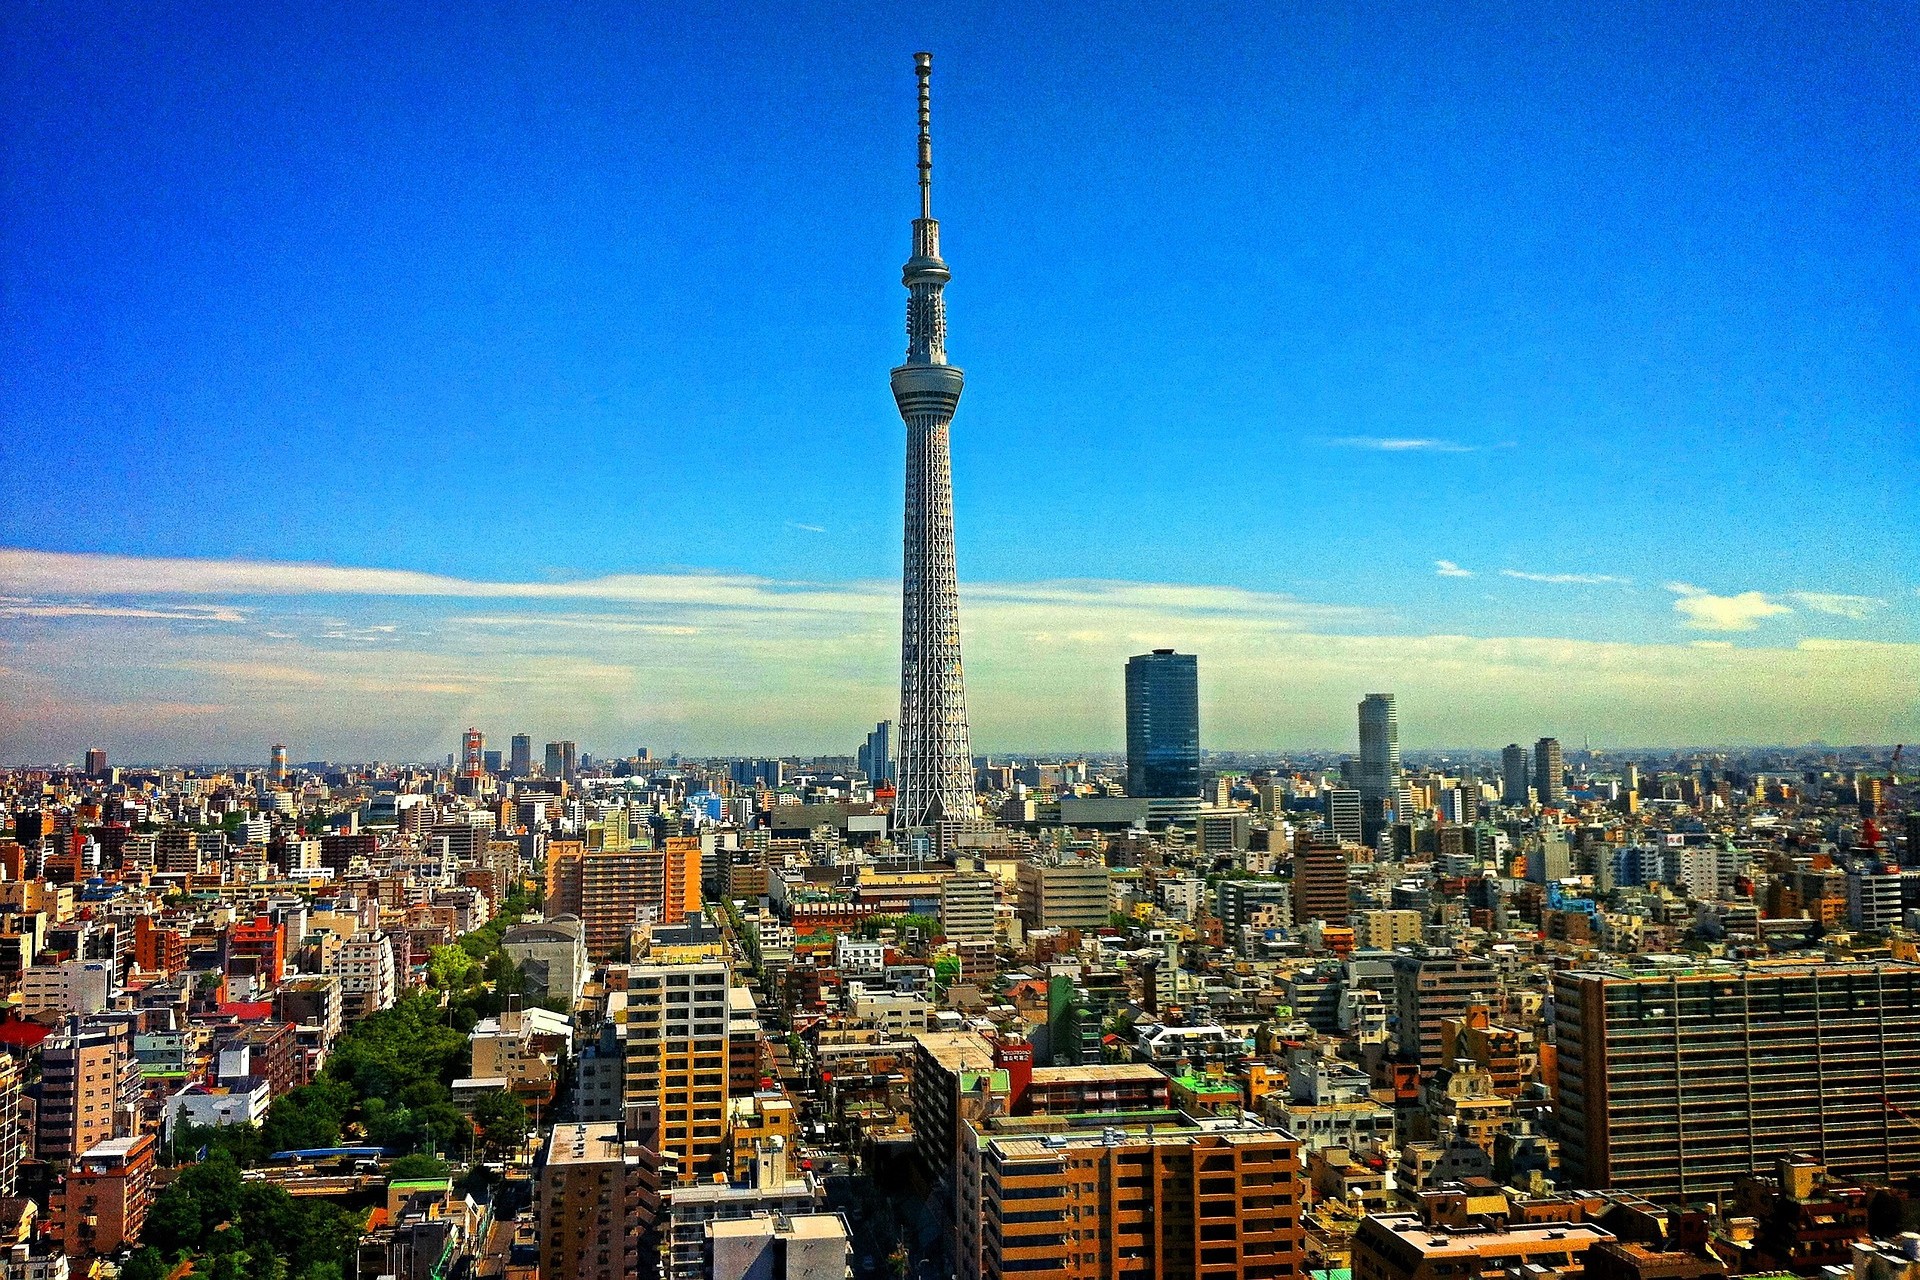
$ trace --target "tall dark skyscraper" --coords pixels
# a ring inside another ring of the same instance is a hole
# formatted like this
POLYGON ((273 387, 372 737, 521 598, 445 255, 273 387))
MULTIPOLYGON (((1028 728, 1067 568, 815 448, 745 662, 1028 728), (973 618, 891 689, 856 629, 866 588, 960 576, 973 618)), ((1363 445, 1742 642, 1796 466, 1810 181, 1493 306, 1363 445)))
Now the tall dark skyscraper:
POLYGON ((1564 765, 1561 745, 1555 738, 1540 738, 1534 747, 1534 786, 1541 806, 1557 806, 1565 803, 1567 796, 1564 780, 1564 765))
POLYGON ((1126 670, 1126 713, 1129 795, 1150 798, 1197 798, 1201 786, 1198 711, 1197 657, 1160 648, 1149 654, 1130 657, 1126 670))
POLYGON ((514 735, 511 740, 510 775, 515 778, 526 778, 532 775, 532 742, 529 734, 522 733, 514 735))
POLYGON ((952 277, 939 253, 939 225, 931 214, 930 53, 914 54, 919 94, 919 156, 920 216, 913 223, 913 252, 903 269, 903 282, 910 292, 907 327, 909 341, 905 363, 891 370, 891 388, 907 430, 902 611, 901 704, 896 752, 898 785, 894 826, 909 829, 975 814, 972 763, 962 670, 953 517, 949 430, 965 381, 961 370, 947 363, 943 287, 952 277))
POLYGON ((1358 707, 1359 745, 1359 770, 1357 779, 1365 819, 1370 826, 1385 821, 1399 783, 1400 769, 1397 717, 1393 695, 1389 693, 1367 694, 1358 707))
POLYGON ((1508 805, 1526 805, 1529 785, 1528 752, 1518 744, 1510 744, 1502 750, 1501 800, 1508 805))
POLYGON ((892 779, 894 774, 892 738, 893 722, 882 720, 867 736, 857 753, 857 765, 875 785, 892 779))

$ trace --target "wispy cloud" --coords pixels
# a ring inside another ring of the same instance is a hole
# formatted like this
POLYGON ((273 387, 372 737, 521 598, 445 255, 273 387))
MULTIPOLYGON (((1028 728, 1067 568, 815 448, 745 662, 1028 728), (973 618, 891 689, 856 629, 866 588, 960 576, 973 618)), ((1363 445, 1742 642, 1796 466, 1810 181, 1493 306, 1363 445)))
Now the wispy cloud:
POLYGON ((1332 446, 1384 452, 1406 452, 1419 451, 1453 453, 1475 452, 1480 447, 1436 438, 1370 437, 1344 437, 1331 440, 1332 446))
POLYGON ((238 624, 246 620, 245 612, 232 607, 215 605, 160 608, 100 604, 84 601, 66 601, 52 602, 27 598, 0 597, 0 617, 85 618, 113 618, 230 623, 238 624))
POLYGON ((1473 571, 1463 568, 1456 563, 1449 560, 1441 559, 1434 561, 1437 576, 1455 578, 1469 578, 1475 576, 1473 571))
POLYGON ((1756 590, 1728 596, 1717 595, 1687 583, 1674 582, 1666 584, 1666 589, 1678 595, 1673 607, 1685 620, 1682 625, 1690 629, 1725 632, 1754 630, 1763 619, 1794 613, 1792 608, 1756 590))
POLYGON ((1880 609, 1887 607, 1888 603, 1885 599, 1860 595, 1803 591, 1792 593, 1791 598, 1800 605, 1815 612, 1837 616, 1853 620, 1864 620, 1880 609))
POLYGON ((1502 576, 1514 579, 1538 583, 1572 585, 1631 585, 1631 579, 1607 574, 1559 573, 1540 573, 1503 568, 1499 571, 1502 576))
POLYGON ((815 524, 793 521, 787 521, 785 526, 791 529, 812 534, 824 534, 828 532, 827 528, 815 524))

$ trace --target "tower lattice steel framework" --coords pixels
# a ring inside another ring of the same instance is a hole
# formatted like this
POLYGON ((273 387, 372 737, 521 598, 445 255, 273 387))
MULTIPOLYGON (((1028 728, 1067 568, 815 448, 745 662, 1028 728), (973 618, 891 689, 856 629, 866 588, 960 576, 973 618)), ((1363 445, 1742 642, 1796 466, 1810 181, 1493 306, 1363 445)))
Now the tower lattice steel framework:
POLYGON ((972 765, 962 669, 955 556, 949 430, 964 384, 963 371, 947 363, 943 288, 951 276, 939 252, 939 225, 931 214, 930 53, 914 55, 918 84, 920 217, 913 221, 913 253, 903 268, 903 282, 909 291, 906 362, 890 371, 892 391, 906 427, 906 460, 901 675, 895 826, 905 828, 929 827, 944 818, 971 817, 975 812, 972 765))

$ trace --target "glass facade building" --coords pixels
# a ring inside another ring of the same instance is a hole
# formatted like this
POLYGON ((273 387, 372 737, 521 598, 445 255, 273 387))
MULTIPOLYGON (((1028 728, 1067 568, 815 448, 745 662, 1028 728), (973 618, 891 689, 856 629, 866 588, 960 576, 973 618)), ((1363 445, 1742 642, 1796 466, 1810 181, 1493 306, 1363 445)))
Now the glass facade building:
POLYGON ((1129 658, 1126 671, 1126 706, 1129 795, 1150 798, 1186 798, 1199 796, 1201 783, 1198 711, 1197 657, 1162 649, 1129 658))

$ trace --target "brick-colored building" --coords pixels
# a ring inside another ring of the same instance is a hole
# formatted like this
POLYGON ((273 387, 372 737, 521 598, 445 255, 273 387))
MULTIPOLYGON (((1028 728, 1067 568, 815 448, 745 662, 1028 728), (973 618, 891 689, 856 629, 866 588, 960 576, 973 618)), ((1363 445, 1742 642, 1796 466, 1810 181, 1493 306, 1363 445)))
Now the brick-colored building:
POLYGON ((151 1134, 106 1140, 88 1149, 55 1187, 50 1214, 52 1234, 72 1259, 110 1255, 128 1244, 138 1242, 152 1197, 152 1177, 156 1159, 156 1143, 151 1134))
POLYGON ((1109 1125, 1088 1127, 1066 1119, 1013 1117, 964 1123, 955 1177, 958 1272, 962 1280, 996 1280, 1036 1271, 1078 1280, 1288 1280, 1305 1274, 1305 1184, 1299 1169, 1299 1143, 1283 1131, 1230 1120, 1202 1120, 1158 1112, 1150 1118, 1113 1116, 1109 1125))

